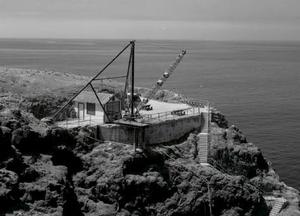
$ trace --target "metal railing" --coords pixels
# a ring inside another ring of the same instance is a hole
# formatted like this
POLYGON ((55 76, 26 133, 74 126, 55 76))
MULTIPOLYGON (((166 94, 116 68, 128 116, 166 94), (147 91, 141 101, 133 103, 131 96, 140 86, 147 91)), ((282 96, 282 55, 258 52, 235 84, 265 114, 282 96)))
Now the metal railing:
POLYGON ((159 121, 163 120, 172 119, 180 117, 183 117, 195 115, 200 115, 201 113, 201 108, 199 107, 192 107, 190 108, 177 110, 165 112, 156 113, 152 114, 143 114, 142 116, 143 122, 155 121, 159 121))
POLYGON ((92 118, 92 117, 90 114, 88 118, 81 119, 79 118, 67 118, 61 121, 57 121, 56 124, 57 126, 67 128, 71 128, 81 126, 96 124, 100 124, 103 119, 99 118, 92 118))

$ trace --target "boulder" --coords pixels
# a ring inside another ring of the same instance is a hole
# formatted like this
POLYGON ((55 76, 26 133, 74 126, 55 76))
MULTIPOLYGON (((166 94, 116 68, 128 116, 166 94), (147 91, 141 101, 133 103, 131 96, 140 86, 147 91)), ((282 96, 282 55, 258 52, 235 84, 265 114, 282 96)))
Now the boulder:
POLYGON ((76 145, 74 149, 75 152, 81 154, 85 154, 91 151, 95 146, 95 139, 92 138, 95 136, 95 128, 93 127, 83 127, 78 131, 74 131, 73 129, 73 133, 75 134, 76 145))
POLYGON ((13 145, 22 152, 35 152, 39 150, 39 144, 38 146, 40 139, 40 134, 36 132, 29 127, 25 126, 26 127, 19 128, 13 131, 12 133, 12 137, 11 141, 12 145, 13 145))
POLYGON ((11 134, 12 130, 9 128, 4 126, 0 126, 0 134, 1 144, 10 145, 11 138, 11 134))
POLYGON ((45 134, 43 134, 41 138, 42 140, 41 152, 42 151, 52 151, 56 149, 57 147, 62 145, 67 146, 70 148, 74 147, 76 142, 75 139, 74 135, 68 130, 63 128, 55 127, 51 127, 53 128, 48 129, 45 134))
POLYGON ((4 126, 0 126, 0 161, 2 161, 8 158, 13 152, 13 150, 11 146, 11 129, 8 128, 4 126))
POLYGON ((21 121, 19 121, 15 119, 8 119, 10 120, 6 120, 2 122, 2 126, 4 126, 10 128, 11 130, 15 130, 21 127, 22 126, 20 122, 21 121))
POLYGON ((213 110, 211 113, 211 121, 212 123, 216 123, 218 126, 218 127, 222 128, 226 128, 224 129, 228 128, 228 122, 223 114, 216 110, 213 110))
POLYGON ((67 167, 70 174, 72 174, 78 171, 82 168, 82 163, 80 158, 75 155, 73 151, 65 146, 58 146, 56 150, 54 150, 52 160, 54 165, 63 165, 67 167))
POLYGON ((68 172, 66 166, 54 166, 49 160, 45 160, 41 158, 42 159, 38 159, 27 168, 22 175, 22 181, 19 185, 21 197, 20 200, 23 205, 31 206, 31 210, 36 212, 37 215, 41 214, 44 215, 51 215, 58 210, 60 216, 64 215, 68 216, 69 215, 82 215, 80 208, 72 183, 68 177, 68 172))
POLYGON ((0 209, 0 213, 10 208, 10 207, 17 206, 19 203, 19 194, 18 185, 19 183, 17 174, 11 171, 4 169, 0 169, 0 204, 1 202, 0 209))
POLYGON ((21 173, 20 180, 23 182, 32 182, 39 178, 41 174, 34 168, 34 167, 30 166, 26 168, 22 174, 21 173))
POLYGON ((7 160, 3 162, 4 167, 8 170, 10 170, 18 174, 18 175, 22 173, 22 172, 29 166, 25 164, 21 155, 17 152, 15 152, 14 155, 7 160))
POLYGON ((279 191, 283 189, 285 185, 282 181, 281 183, 278 179, 276 179, 272 176, 258 176, 251 179, 250 182, 258 188, 259 188, 267 193, 271 193, 274 191, 279 191))
POLYGON ((247 143, 246 144, 234 145, 226 146, 228 145, 215 147, 211 152, 211 157, 214 159, 213 162, 214 165, 221 170, 234 175, 243 175, 249 178, 253 178, 261 173, 268 172, 269 168, 268 163, 263 156, 261 151, 256 147, 251 144, 247 143))
POLYGON ((236 126, 232 125, 231 127, 227 129, 225 133, 225 137, 224 138, 226 139, 229 144, 236 144, 247 143, 247 140, 245 136, 236 126))

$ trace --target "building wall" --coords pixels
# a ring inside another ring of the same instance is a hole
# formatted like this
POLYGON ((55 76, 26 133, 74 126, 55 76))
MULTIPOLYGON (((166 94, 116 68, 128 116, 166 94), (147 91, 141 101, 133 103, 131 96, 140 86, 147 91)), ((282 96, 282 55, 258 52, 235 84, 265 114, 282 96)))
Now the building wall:
POLYGON ((102 140, 107 140, 112 141, 129 144, 133 144, 135 140, 134 139, 136 133, 140 145, 151 145, 163 143, 168 143, 179 139, 186 135, 194 130, 197 130, 201 128, 202 120, 202 114, 200 115, 189 116, 183 117, 178 117, 175 119, 167 120, 162 122, 156 123, 150 125, 145 128, 134 131, 134 129, 123 125, 114 124, 110 124, 98 125, 98 138, 102 140))
MULTIPOLYGON (((84 119, 81 120, 88 120, 100 122, 98 123, 101 124, 103 123, 104 116, 104 113, 102 108, 99 104, 95 103, 96 105, 96 110, 95 115, 93 115, 87 114, 86 103, 84 103, 84 119)), ((78 113, 78 102, 75 101, 74 105, 74 109, 77 115, 78 113)))
POLYGON ((209 120, 209 116, 208 112, 202 112, 201 115, 202 121, 203 123, 201 125, 201 132, 204 133, 208 133, 209 131, 209 123, 208 125, 209 120))
POLYGON ((201 115, 194 115, 196 116, 180 117, 173 119, 167 120, 150 126, 145 129, 145 144, 148 145, 162 143, 167 143, 173 141, 178 140, 189 133, 196 129, 200 129, 201 125, 201 115))
MULTIPOLYGON (((104 121, 106 118, 103 110, 101 106, 98 102, 95 103, 95 107, 96 111, 95 110, 95 115, 88 114, 87 111, 87 103, 85 102, 81 102, 75 101, 74 104, 74 109, 78 118, 78 112, 79 112, 78 108, 78 104, 81 103, 85 104, 84 105, 84 118, 81 120, 86 120, 99 121, 99 124, 106 122, 108 120, 104 121)), ((108 115, 109 115, 110 120, 116 119, 120 119, 121 117, 121 103, 118 99, 117 101, 113 101, 109 102, 104 105, 108 115)))
MULTIPOLYGON (((98 134, 95 136, 99 139, 102 140, 118 142, 128 144, 133 144, 134 142, 134 130, 133 128, 129 128, 125 126, 117 124, 104 124, 102 125, 98 125, 98 134)), ((141 137, 139 137, 139 140, 141 140, 141 137)))

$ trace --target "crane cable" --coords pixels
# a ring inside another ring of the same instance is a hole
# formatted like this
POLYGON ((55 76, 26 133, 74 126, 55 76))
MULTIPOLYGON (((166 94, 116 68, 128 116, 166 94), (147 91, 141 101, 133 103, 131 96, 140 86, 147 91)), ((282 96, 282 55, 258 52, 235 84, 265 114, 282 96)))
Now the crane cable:
POLYGON ((186 53, 186 50, 182 50, 180 54, 178 55, 176 59, 165 71, 159 79, 153 86, 149 92, 145 95, 145 100, 140 103, 137 107, 137 112, 147 103, 149 99, 152 99, 157 92, 162 86, 170 76, 175 70, 178 65, 179 64, 186 53))

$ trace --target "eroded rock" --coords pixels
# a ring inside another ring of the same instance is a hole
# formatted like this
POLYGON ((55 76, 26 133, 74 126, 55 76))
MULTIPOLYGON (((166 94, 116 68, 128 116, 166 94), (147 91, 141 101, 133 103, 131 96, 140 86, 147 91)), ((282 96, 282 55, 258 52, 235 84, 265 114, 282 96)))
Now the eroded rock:
POLYGON ((1 202, 0 209, 0 213, 4 212, 12 207, 17 206, 19 203, 19 190, 18 186, 19 182, 18 175, 15 173, 11 171, 4 169, 0 169, 0 204, 1 202))

